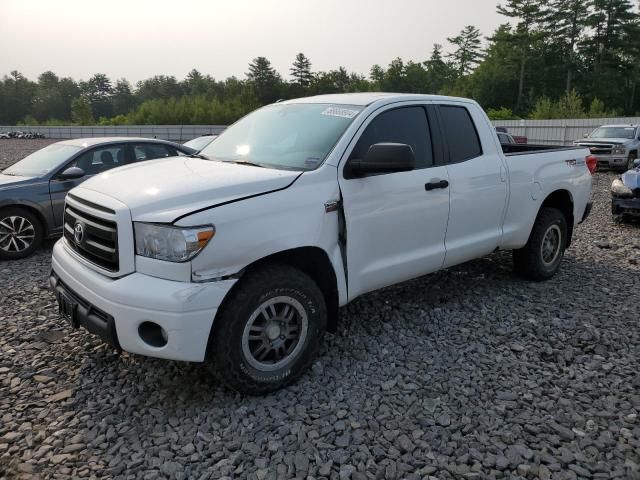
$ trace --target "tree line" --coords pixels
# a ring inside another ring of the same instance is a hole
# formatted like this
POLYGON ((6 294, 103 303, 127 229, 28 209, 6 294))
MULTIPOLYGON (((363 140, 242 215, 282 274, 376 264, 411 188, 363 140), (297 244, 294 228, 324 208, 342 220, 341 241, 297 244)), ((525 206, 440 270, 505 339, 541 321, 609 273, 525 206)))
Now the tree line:
POLYGON ((630 0, 505 0, 497 6, 497 11, 506 21, 487 37, 473 25, 466 26, 457 34, 447 38, 447 49, 435 43, 424 61, 416 62, 395 58, 387 66, 373 65, 367 76, 349 71, 341 66, 334 70, 314 71, 311 60, 301 52, 296 55, 285 80, 265 56, 252 59, 244 78, 215 79, 194 69, 181 81, 174 76, 160 75, 132 84, 125 79, 113 80, 101 72, 84 81, 62 78, 50 71, 44 72, 33 82, 14 70, 0 81, 0 124, 148 124, 228 124, 255 108, 278 100, 316 94, 373 91, 441 94, 475 98, 496 119, 533 118, 575 118, 638 114, 640 107, 637 85, 640 67, 640 15, 630 0))

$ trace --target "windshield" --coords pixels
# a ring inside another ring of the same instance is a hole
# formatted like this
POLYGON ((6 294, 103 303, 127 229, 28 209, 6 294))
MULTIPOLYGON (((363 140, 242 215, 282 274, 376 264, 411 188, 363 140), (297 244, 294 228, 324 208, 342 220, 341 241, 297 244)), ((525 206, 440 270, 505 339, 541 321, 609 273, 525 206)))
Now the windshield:
POLYGON ((600 127, 593 131, 589 137, 592 138, 618 138, 631 139, 635 138, 636 127, 600 127))
POLYGON ((202 150, 205 146, 212 142, 217 136, 202 136, 204 137, 199 137, 191 140, 184 143, 185 146, 192 148, 198 151, 202 150))
POLYGON ((363 108, 358 106, 318 104, 275 104, 260 109, 246 116, 223 132, 216 140, 202 150, 202 154, 213 160, 230 161, 251 163, 270 168, 298 170, 312 170, 318 167, 324 160, 347 127, 363 108))
POLYGON ((2 173, 10 175, 29 176, 42 176, 57 168, 69 159, 83 147, 78 146, 68 145, 56 143, 48 146, 31 154, 3 171, 2 173))

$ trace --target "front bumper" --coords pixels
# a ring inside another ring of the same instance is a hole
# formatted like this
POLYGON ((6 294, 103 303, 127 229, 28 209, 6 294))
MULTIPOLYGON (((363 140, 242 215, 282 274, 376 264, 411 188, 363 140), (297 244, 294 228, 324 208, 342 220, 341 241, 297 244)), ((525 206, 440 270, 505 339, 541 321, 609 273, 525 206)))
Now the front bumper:
POLYGON ((597 163, 598 167, 611 168, 622 169, 622 168, 626 169, 628 162, 628 154, 623 154, 599 155, 594 155, 597 159, 597 163))
POLYGON ((77 261, 68 251, 62 238, 54 246, 52 258, 52 284, 56 283, 54 290, 58 296, 61 288, 70 293, 78 305, 77 324, 97 334, 107 342, 127 352, 166 359, 199 362, 204 360, 209 336, 218 307, 236 281, 235 279, 201 283, 192 283, 167 280, 136 273, 115 279, 102 275, 77 261), (140 326, 145 322, 151 322, 160 326, 166 333, 166 344, 160 347, 150 345, 140 335, 140 326))
POLYGON ((615 215, 622 215, 640 216, 640 197, 612 197, 612 213, 615 215))

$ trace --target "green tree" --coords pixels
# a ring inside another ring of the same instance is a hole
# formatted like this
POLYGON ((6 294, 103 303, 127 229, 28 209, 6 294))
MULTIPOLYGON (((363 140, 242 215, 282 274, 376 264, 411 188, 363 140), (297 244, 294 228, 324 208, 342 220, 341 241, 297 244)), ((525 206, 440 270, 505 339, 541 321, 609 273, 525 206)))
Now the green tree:
POLYGON ((635 86, 636 80, 632 77, 637 73, 639 36, 638 29, 638 14, 634 11, 634 6, 630 0, 592 0, 592 8, 587 20, 587 25, 592 33, 580 42, 580 50, 585 59, 585 65, 589 73, 588 82, 585 86, 590 92, 593 97, 598 96, 607 104, 622 104, 632 114, 632 104, 627 103, 630 98, 635 96, 635 86), (617 84, 617 88, 610 87, 617 84))
POLYGON ((445 62, 443 55, 443 47, 439 44, 434 44, 432 50, 429 60, 425 61, 424 65, 426 73, 426 83, 425 92, 434 94, 442 92, 444 87, 454 81, 457 74, 455 68, 451 63, 445 62))
POLYGON ((97 73, 92 76, 88 81, 79 83, 82 96, 86 98, 90 102, 93 113, 98 117, 107 116, 111 116, 113 112, 110 98, 113 92, 111 81, 105 74, 97 73))
POLYGON ((50 71, 46 71, 38 77, 37 91, 31 111, 32 115, 39 121, 45 121, 52 118, 65 118, 66 113, 68 119, 67 100, 61 95, 60 86, 60 81, 57 75, 50 71))
POLYGON ((132 90, 131 85, 126 79, 121 79, 116 81, 116 85, 113 89, 113 93, 111 98, 112 104, 112 110, 114 115, 119 115, 126 114, 134 108, 136 104, 136 100, 132 90))
POLYGON ((520 118, 514 114, 510 109, 503 107, 499 109, 495 109, 489 108, 487 112, 488 117, 492 120, 515 120, 520 118))
POLYGON ((3 98, 0 104, 0 118, 6 124, 13 124, 31 113, 37 93, 37 85, 27 79, 19 72, 14 70, 10 72, 9 77, 5 76, 3 80, 3 98))
POLYGON ((522 107, 524 96, 526 70, 528 58, 532 46, 539 38, 539 33, 537 29, 542 18, 542 12, 541 8, 542 4, 540 0, 506 0, 505 5, 499 4, 497 8, 498 13, 507 17, 517 20, 517 25, 515 31, 511 37, 511 41, 518 46, 520 59, 520 67, 518 85, 518 91, 516 105, 516 111, 522 107))
POLYGON ((469 25, 464 28, 457 36, 447 38, 448 42, 454 45, 456 49, 447 57, 451 58, 459 76, 468 75, 478 64, 482 58, 481 33, 476 27, 469 25))
POLYGON ((156 76, 140 81, 136 85, 137 89, 136 94, 138 101, 142 102, 153 99, 163 99, 176 98, 182 96, 184 92, 180 84, 174 76, 156 75, 156 76))
POLYGON ((586 29, 589 16, 589 11, 591 0, 551 0, 546 9, 542 11, 542 21, 545 37, 551 42, 559 46, 563 59, 566 72, 566 84, 565 89, 567 93, 571 91, 574 74, 577 67, 577 46, 582 33, 586 29))
POLYGON ((249 70, 247 74, 248 81, 253 88, 257 97, 262 104, 269 104, 279 99, 280 95, 281 77, 275 70, 268 59, 264 57, 256 57, 249 65, 249 70))
MULTIPOLYGON (((512 27, 508 24, 503 24, 497 28, 494 34, 490 37, 484 60, 470 76, 468 88, 470 95, 487 108, 497 109, 505 107, 515 111, 517 103, 518 82, 521 58, 519 48, 513 41, 513 34, 512 27)), ((516 111, 520 116, 522 112, 516 111)))
POLYGON ((215 90, 216 82, 208 75, 205 76, 196 69, 192 69, 187 75, 184 82, 184 94, 196 96, 207 95, 211 90, 215 90))
POLYGON ((381 89, 381 85, 384 79, 385 72, 383 68, 379 65, 376 64, 371 67, 369 75, 370 80, 374 83, 377 89, 381 89))
POLYGON ((71 107, 72 119, 76 124, 81 125, 90 125, 94 123, 94 119, 91 104, 86 98, 82 97, 78 97, 72 100, 71 107))
POLYGON ((290 71, 294 84, 303 89, 308 87, 313 80, 313 75, 311 69, 311 61, 302 53, 298 53, 295 58, 290 71))

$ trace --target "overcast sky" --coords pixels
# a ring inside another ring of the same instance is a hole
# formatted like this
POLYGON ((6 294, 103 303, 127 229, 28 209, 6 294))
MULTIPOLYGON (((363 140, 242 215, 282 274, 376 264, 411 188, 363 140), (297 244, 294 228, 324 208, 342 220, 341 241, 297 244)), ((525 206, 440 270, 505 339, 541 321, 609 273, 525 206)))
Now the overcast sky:
POLYGON ((486 37, 505 19, 496 13, 497 0, 111 0, 0 0, 0 77, 16 69, 34 81, 42 71, 51 70, 61 76, 85 79, 97 72, 105 73, 113 79, 124 77, 133 82, 158 74, 174 75, 181 80, 192 67, 220 79, 233 75, 243 78, 249 62, 256 56, 266 56, 285 78, 296 53, 303 52, 311 59, 314 71, 334 69, 343 64, 350 71, 366 74, 375 62, 385 66, 395 57, 417 61, 427 60, 434 42, 448 47, 446 37, 455 35, 466 25, 476 25, 486 37))

